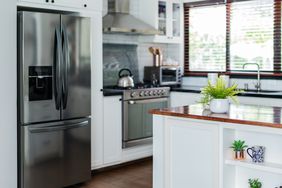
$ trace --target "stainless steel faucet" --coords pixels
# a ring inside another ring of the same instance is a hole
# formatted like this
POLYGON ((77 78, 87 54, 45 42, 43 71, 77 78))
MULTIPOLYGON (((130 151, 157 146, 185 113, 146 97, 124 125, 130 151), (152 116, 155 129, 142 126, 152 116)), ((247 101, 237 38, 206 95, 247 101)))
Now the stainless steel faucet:
POLYGON ((257 91, 260 91, 261 90, 261 86, 260 73, 260 67, 258 63, 246 63, 244 64, 243 65, 243 69, 245 69, 245 66, 248 65, 256 65, 257 67, 257 83, 255 85, 255 89, 256 87, 257 91))

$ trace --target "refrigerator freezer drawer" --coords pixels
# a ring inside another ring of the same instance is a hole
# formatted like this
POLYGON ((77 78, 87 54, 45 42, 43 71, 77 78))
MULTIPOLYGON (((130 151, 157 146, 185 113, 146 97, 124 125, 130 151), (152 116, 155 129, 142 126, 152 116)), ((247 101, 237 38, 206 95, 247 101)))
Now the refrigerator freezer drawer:
POLYGON ((53 123, 39 124, 21 127, 22 141, 22 157, 21 155, 22 163, 22 188, 57 188, 67 186, 86 181, 86 180, 90 179, 91 173, 91 168, 90 155, 91 150, 90 119, 85 117, 84 119, 56 122, 53 123))

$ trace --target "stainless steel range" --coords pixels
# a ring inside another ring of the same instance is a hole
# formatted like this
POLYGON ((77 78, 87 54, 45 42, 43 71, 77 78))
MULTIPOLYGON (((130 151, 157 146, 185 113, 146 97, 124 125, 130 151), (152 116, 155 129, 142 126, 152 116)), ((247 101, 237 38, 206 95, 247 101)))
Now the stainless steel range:
POLYGON ((168 107, 169 103, 168 96, 169 98, 170 88, 168 87, 160 87, 156 88, 148 88, 125 90, 123 92, 123 148, 152 143, 152 134, 153 136, 152 127, 153 122, 152 115, 148 113, 150 109, 164 108, 168 107))

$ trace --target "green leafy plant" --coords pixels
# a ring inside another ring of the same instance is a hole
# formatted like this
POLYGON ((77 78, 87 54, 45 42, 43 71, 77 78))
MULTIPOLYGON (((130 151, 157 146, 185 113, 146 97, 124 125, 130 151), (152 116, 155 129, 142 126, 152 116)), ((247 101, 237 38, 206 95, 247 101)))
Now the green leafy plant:
POLYGON ((249 179, 248 181, 250 188, 261 188, 262 187, 262 183, 257 179, 249 179))
POLYGON ((248 147, 245 143, 245 141, 239 140, 234 140, 234 141, 231 146, 231 148, 235 151, 241 151, 248 147))
POLYGON ((213 86, 208 80, 208 84, 201 92, 202 96, 203 95, 199 103, 206 104, 204 105, 209 104, 212 99, 228 99, 230 98, 233 102, 238 103, 236 96, 240 93, 241 93, 244 91, 237 89, 238 85, 237 84, 233 84, 231 87, 227 87, 225 82, 222 78, 218 78, 216 84, 213 86))

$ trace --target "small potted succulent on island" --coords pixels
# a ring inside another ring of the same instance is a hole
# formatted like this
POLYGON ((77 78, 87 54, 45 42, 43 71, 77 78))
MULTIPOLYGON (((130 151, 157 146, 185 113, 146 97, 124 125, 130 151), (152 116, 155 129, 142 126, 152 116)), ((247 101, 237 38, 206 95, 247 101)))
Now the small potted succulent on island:
POLYGON ((248 181, 250 188, 261 188, 262 187, 262 183, 257 179, 249 179, 248 181))
POLYGON ((234 140, 234 141, 231 146, 232 150, 233 148, 234 154, 234 159, 237 160, 245 160, 245 148, 249 147, 245 144, 245 141, 239 140, 234 140))
POLYGON ((237 98, 236 99, 237 94, 241 93, 242 91, 237 89, 237 84, 234 84, 230 87, 227 86, 225 82, 222 78, 218 78, 216 83, 217 84, 213 85, 208 80, 208 85, 200 92, 203 96, 201 99, 200 103, 201 103, 205 105, 210 105, 210 111, 216 113, 224 113, 228 112, 229 108, 229 100, 230 98, 233 102, 238 103, 237 98))

